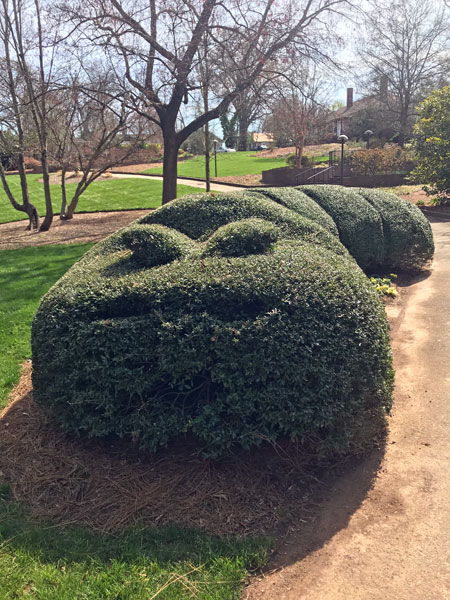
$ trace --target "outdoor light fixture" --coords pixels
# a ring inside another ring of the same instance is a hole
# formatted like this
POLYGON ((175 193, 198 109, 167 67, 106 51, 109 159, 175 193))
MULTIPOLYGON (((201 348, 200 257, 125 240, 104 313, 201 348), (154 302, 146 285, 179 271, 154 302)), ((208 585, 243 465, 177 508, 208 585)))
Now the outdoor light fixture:
POLYGON ((217 179, 217 140, 215 139, 213 141, 214 147, 214 151, 215 169, 215 176, 217 179))
POLYGON ((366 138, 367 144, 367 149, 369 149, 370 137, 374 135, 374 132, 371 130, 369 129, 364 132, 364 137, 366 138))
POLYGON ((342 134, 337 137, 337 141, 341 144, 341 185, 343 184, 344 172, 344 144, 348 141, 348 137, 346 135, 342 134))

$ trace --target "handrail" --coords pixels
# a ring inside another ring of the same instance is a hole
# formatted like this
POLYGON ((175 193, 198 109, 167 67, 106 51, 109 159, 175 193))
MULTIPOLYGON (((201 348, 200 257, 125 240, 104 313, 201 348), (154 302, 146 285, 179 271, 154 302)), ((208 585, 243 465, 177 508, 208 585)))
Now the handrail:
POLYGON ((311 168, 305 170, 301 172, 296 175, 296 182, 298 183, 299 178, 304 179, 304 178, 307 173, 313 172, 317 169, 315 167, 311 167, 311 168))
POLYGON ((306 181, 310 181, 308 180, 313 179, 317 178, 321 175, 328 171, 333 171, 335 167, 334 165, 331 166, 326 168, 314 174, 306 179, 306 181))

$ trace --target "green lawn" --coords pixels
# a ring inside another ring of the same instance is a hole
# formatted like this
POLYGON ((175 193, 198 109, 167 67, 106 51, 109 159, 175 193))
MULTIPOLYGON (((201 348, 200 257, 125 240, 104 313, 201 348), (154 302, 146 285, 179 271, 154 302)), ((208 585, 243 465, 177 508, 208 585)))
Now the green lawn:
MULTIPOLYGON (((258 158, 255 152, 238 152, 234 153, 217 153, 217 177, 248 175, 253 174, 259 174, 264 170, 286 166, 286 157, 278 158, 258 158)), ((178 163, 178 177, 188 177, 205 178, 205 160, 203 156, 195 156, 195 157, 178 163)), ((147 173, 162 174, 162 167, 145 170, 143 173, 147 173)), ((214 164, 214 157, 212 157, 210 162, 211 176, 215 177, 214 164)))
POLYGON ((238 598, 243 580, 249 570, 260 567, 267 561, 269 539, 235 540, 221 540, 197 531, 188 531, 178 528, 126 531, 114 535, 97 533, 82 527, 60 527, 34 522, 20 505, 10 498, 8 486, 4 483, 0 488, 0 600, 19 600, 23 598, 41 600, 149 600, 156 597, 160 600, 232 600, 238 598))
MULTIPOLYGON (((143 179, 129 179, 112 179, 92 183, 80 198, 77 210, 83 212, 91 212, 116 210, 155 208, 161 205, 162 189, 162 181, 155 181, 143 179)), ((45 212, 43 185, 37 181, 43 177, 41 175, 28 175, 30 196, 31 202, 35 204, 41 217, 45 212)), ((0 185, 0 223, 22 220, 28 218, 24 213, 14 210, 0 185)), ((17 175, 9 175, 8 181, 14 193, 20 198, 20 192, 19 179, 17 175)), ((55 213, 59 211, 61 201, 60 194, 60 186, 52 185, 55 213)), ((199 191, 198 189, 183 185, 178 185, 178 196, 199 191)), ((68 197, 75 190, 76 184, 67 185, 68 197)))
POLYGON ((11 388, 17 383, 20 373, 20 366, 30 355, 30 325, 42 295, 66 272, 68 268, 90 248, 93 244, 74 244, 70 245, 47 246, 0 251, 0 346, 2 350, 0 354, 0 409, 4 405, 11 388))
MULTIPOLYGON (((82 527, 62 527, 33 521, 23 507, 11 498, 9 487, 0 473, 0 600, 12 600, 31 598, 38 600, 147 600, 156 597, 160 600, 230 600, 238 598, 243 580, 249 570, 262 566, 266 561, 271 543, 269 539, 221 540, 200 532, 173 528, 126 531, 114 535, 97 533, 82 527)), ((48 289, 92 244, 50 246, 0 251, 0 343, 2 350, 0 357, 0 407, 5 405, 7 394, 18 379, 21 362, 30 355, 30 324, 41 297, 48 289)))

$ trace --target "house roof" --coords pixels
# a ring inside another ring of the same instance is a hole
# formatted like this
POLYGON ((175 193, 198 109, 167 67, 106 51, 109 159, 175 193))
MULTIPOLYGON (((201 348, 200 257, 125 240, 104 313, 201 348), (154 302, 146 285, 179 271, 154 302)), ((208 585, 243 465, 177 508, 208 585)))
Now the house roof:
POLYGON ((254 132, 253 135, 253 141, 256 143, 272 143, 275 141, 272 135, 271 134, 254 132))
POLYGON ((355 114, 363 110, 374 108, 379 106, 379 98, 376 96, 371 96, 356 100, 350 108, 344 107, 338 109, 332 112, 328 117, 327 121, 333 121, 353 116, 355 114))

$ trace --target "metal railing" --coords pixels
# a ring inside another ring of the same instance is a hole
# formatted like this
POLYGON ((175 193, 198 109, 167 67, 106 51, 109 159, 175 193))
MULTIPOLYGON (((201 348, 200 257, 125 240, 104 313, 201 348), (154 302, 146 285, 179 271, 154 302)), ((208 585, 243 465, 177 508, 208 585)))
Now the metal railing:
POLYGON ((326 184, 333 180, 335 180, 339 173, 338 169, 339 161, 336 151, 330 151, 329 153, 328 166, 320 170, 315 167, 310 168, 298 174, 296 178, 296 185, 311 184, 326 184))

